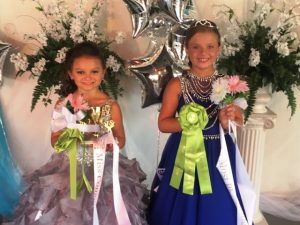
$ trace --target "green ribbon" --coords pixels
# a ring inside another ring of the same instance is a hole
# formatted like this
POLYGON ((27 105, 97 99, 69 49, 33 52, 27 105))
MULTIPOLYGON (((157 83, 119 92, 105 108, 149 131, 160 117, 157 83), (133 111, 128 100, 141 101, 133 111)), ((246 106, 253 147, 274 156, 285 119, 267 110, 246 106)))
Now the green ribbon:
MULTIPOLYGON (((83 133, 81 133, 79 129, 72 129, 68 128, 60 135, 56 143, 55 144, 54 148, 57 153, 60 153, 66 150, 68 150, 67 154, 69 159, 70 165, 70 198, 76 200, 77 196, 77 161, 76 157, 77 151, 77 146, 78 142, 83 143, 84 142, 84 138, 83 133)), ((92 188, 86 177, 84 167, 84 161, 83 159, 82 166, 82 180, 79 184, 79 188, 82 184, 84 182, 86 186, 88 191, 91 192, 92 188)))
POLYGON ((182 129, 182 134, 179 146, 177 153, 170 183, 171 186, 178 190, 181 182, 182 176, 184 176, 183 185, 183 193, 193 195, 195 179, 195 170, 197 169, 199 183, 200 189, 201 194, 208 194, 212 193, 212 189, 207 161, 205 148, 204 143, 204 139, 202 131, 206 125, 208 121, 208 116, 206 112, 205 108, 193 102, 191 102, 183 106, 180 111, 178 120, 182 129))

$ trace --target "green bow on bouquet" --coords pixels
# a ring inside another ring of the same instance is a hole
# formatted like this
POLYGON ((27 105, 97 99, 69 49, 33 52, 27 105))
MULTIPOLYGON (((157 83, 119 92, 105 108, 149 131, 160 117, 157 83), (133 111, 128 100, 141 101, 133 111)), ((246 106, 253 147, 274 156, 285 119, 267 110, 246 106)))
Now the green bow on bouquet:
POLYGON ((193 102, 187 104, 182 107, 179 113, 179 118, 178 118, 180 125, 183 130, 179 146, 177 153, 175 162, 170 183, 171 186, 178 190, 181 182, 182 176, 184 176, 183 185, 183 193, 193 195, 194 186, 195 180, 195 170, 197 169, 199 183, 200 189, 201 194, 208 194, 212 193, 212 189, 211 184, 204 143, 204 139, 202 131, 205 127, 208 121, 208 116, 206 112, 205 108, 193 102))
MULTIPOLYGON (((67 150, 67 154, 69 159, 70 165, 70 198, 76 200, 77 196, 77 160, 76 156, 77 152, 77 145, 78 143, 82 143, 84 142, 84 138, 83 133, 81 133, 79 129, 72 129, 68 128, 60 135, 56 143, 55 144, 54 148, 57 153, 60 153, 66 150, 67 150)), ((78 186, 82 186, 83 181, 84 182, 86 186, 88 191, 91 192, 92 188, 85 174, 84 165, 84 161, 83 159, 82 166, 82 180, 78 186)))

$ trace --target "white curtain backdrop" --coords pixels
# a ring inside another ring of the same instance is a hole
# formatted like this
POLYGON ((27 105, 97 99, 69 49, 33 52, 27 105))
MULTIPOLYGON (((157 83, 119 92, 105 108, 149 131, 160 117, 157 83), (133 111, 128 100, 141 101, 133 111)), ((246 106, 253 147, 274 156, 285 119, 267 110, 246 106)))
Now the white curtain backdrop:
MULTIPOLYGON (((300 194, 300 175, 299 171, 300 149, 299 145, 300 135, 300 92, 296 91, 298 108, 294 117, 290 119, 290 111, 286 108, 287 104, 286 97, 282 93, 274 94, 269 106, 278 116, 274 129, 268 131, 266 137, 266 147, 262 183, 262 191, 261 208, 269 213, 299 220, 300 210, 299 198, 300 194), (279 208, 279 203, 284 208, 279 208)), ((24 173, 28 173, 44 164, 49 158, 52 153, 52 149, 50 145, 50 131, 49 124, 53 106, 44 107, 41 103, 34 111, 30 113, 32 90, 35 85, 36 80, 28 80, 28 77, 15 78, 15 71, 7 59, 4 71, 4 84, 0 89, 0 103, 2 107, 7 128, 9 140, 13 156, 24 173)), ((162 149, 168 135, 160 133, 157 128, 157 120, 159 105, 153 105, 141 110, 141 88, 138 80, 133 77, 126 77, 121 80, 125 90, 124 96, 119 99, 123 114, 127 140, 124 152, 131 158, 135 158, 140 162, 142 169, 148 174, 147 184, 150 186, 162 149)), ((38 32, 37 22, 33 19, 19 15, 28 15, 38 19, 39 15, 34 8, 33 2, 28 0, 0 0, 0 40, 9 41, 19 50, 26 51, 30 48, 22 42, 23 33, 38 32)), ((131 25, 130 16, 122 0, 106 1, 105 17, 101 22, 108 36, 113 37, 117 31, 124 31, 128 37, 123 44, 116 49, 121 56, 127 59, 142 56, 148 45, 149 40, 145 37, 134 40, 131 36, 131 25)), ((241 15, 245 15, 244 11, 248 5, 248 1, 238 0, 214 1, 196 1, 199 17, 213 19, 211 5, 223 3, 230 5, 241 15)), ((52 0, 43 0, 47 2, 52 0)), ((65 2, 74 2, 68 0, 65 2)))

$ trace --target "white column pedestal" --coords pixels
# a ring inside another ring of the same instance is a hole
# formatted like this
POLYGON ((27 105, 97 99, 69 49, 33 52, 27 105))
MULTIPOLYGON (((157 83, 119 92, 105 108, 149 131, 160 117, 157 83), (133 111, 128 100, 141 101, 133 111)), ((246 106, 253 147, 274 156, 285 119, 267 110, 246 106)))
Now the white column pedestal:
POLYGON ((265 138, 266 130, 274 127, 274 123, 276 116, 273 112, 266 108, 265 112, 259 113, 252 113, 247 122, 241 130, 239 134, 238 140, 238 144, 240 149, 243 160, 249 175, 253 183, 257 198, 256 201, 256 212, 254 216, 254 221, 255 225, 264 225, 268 224, 259 209, 259 202, 260 192, 262 173, 264 154, 265 146, 265 138))

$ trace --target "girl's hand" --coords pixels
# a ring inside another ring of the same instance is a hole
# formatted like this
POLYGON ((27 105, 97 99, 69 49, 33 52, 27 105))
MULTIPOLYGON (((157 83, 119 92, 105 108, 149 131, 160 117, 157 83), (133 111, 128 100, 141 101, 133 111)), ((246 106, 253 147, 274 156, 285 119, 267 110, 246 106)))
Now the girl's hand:
POLYGON ((113 151, 113 144, 107 144, 106 149, 106 151, 113 151))
POLYGON ((61 129, 63 130, 60 130, 56 132, 52 132, 51 135, 51 143, 52 147, 54 147, 56 142, 57 142, 57 141, 59 137, 64 131, 66 129, 61 129))
POLYGON ((65 98, 60 98, 56 103, 54 107, 55 110, 61 110, 62 108, 66 103, 65 102, 65 98))
POLYGON ((233 104, 229 104, 231 105, 226 105, 224 108, 220 109, 219 114, 219 120, 223 129, 228 130, 228 124, 229 120, 236 122, 236 123, 238 126, 242 126, 243 122, 243 116, 242 109, 239 107, 233 104))

